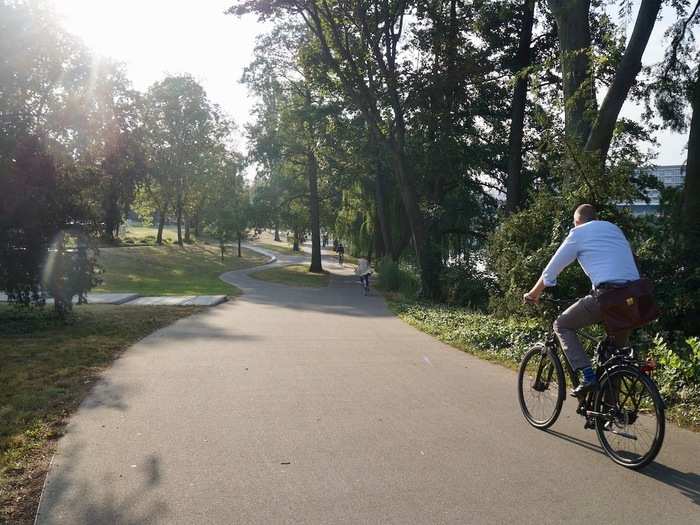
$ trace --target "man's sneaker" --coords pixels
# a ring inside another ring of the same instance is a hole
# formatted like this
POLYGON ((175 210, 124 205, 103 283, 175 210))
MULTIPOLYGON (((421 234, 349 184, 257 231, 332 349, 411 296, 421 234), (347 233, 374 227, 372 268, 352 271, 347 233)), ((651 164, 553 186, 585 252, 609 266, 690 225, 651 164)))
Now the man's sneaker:
POLYGON ((600 388, 598 381, 595 379, 587 382, 585 381, 579 384, 580 385, 571 391, 571 396, 579 398, 584 396, 590 392, 594 392, 599 390, 600 388))

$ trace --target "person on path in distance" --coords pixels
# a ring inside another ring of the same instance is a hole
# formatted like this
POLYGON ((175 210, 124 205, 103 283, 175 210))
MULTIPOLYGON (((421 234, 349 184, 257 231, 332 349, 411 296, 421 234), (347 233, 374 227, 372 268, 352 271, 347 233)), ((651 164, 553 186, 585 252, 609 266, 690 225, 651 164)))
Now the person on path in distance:
POLYGON ((338 260, 340 265, 343 265, 345 248, 344 247, 341 241, 339 243, 336 250, 338 254, 338 260))
MULTIPOLYGON (((531 290, 522 296, 525 302, 537 303, 545 288, 555 286, 558 275, 576 259, 585 273, 591 279, 593 289, 590 294, 574 303, 555 320, 553 329, 573 369, 582 372, 583 381, 572 393, 575 397, 600 388, 589 357, 583 348, 576 334, 577 330, 602 321, 601 309, 597 298, 607 290, 624 287, 641 278, 629 243, 620 228, 610 222, 597 220, 595 209, 591 204, 581 204, 574 213, 574 226, 545 268, 541 276, 531 290)), ((618 345, 623 345, 629 336, 630 330, 610 334, 618 345)))
POLYGON ((366 292, 369 290, 369 279, 372 272, 370 265, 372 259, 368 256, 367 258, 359 258, 357 267, 355 270, 355 274, 360 276, 360 280, 366 292))

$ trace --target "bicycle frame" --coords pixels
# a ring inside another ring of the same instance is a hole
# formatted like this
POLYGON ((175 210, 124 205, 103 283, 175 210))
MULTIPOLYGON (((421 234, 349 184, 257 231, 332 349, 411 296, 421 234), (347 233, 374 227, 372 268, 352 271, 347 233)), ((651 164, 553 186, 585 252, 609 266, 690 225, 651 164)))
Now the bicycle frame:
MULTIPOLYGON (((578 377, 570 363, 566 354, 560 346, 555 334, 550 330, 547 334, 544 346, 542 352, 542 358, 548 350, 563 364, 570 381, 574 389, 580 384, 578 377), (560 356, 564 357, 563 361, 560 356)), ((614 420, 614 416, 593 411, 592 409, 595 396, 595 392, 589 392, 584 397, 578 398, 579 404, 576 411, 579 415, 586 417, 588 426, 592 418, 599 417, 610 421, 614 420)), ((604 363, 598 365, 596 369, 596 374, 601 378, 617 365, 628 364, 635 364, 632 360, 628 360, 620 355, 614 355, 604 363)), ((606 344, 606 338, 600 339, 581 331, 576 334, 582 336, 592 342, 597 344, 597 348, 602 344, 606 344)), ((542 359, 538 368, 535 384, 541 384, 541 380, 551 381, 552 368, 549 371, 549 377, 545 378, 541 378, 544 359, 542 359)), ((615 393, 610 382, 605 382, 610 391, 610 395, 614 397, 615 393)))

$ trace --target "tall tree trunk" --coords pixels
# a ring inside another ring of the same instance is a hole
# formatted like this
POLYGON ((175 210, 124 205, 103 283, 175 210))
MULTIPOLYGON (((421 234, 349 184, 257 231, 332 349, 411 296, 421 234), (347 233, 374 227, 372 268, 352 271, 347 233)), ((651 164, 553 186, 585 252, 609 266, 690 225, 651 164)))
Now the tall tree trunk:
POLYGON ((394 167, 400 187, 400 192, 406 213, 416 256, 420 266, 421 288, 420 294, 427 299, 440 300, 440 290, 439 277, 441 269, 441 263, 439 253, 434 244, 427 234, 425 222, 420 209, 413 179, 407 173, 405 167, 405 159, 401 141, 393 141, 392 147, 394 167))
POLYGON ((386 207, 386 177, 382 163, 378 158, 376 162, 375 185, 375 201, 377 220, 384 248, 388 253, 392 253, 392 242, 389 216, 388 218, 386 207))
POLYGON ((517 210, 522 204, 524 197, 522 174, 522 148, 526 107, 527 102, 528 76, 524 71, 531 63, 531 54, 530 50, 535 7, 535 0, 525 0, 522 6, 522 23, 515 66, 518 76, 514 89, 511 110, 511 123, 509 139, 509 150, 508 173, 506 187, 506 196, 505 213, 509 214, 517 210))
MULTIPOLYGON (((398 34, 394 32, 396 28, 392 24, 396 22, 396 18, 385 21, 384 29, 389 39, 395 39, 384 46, 372 33, 368 26, 362 26, 363 37, 368 46, 367 50, 373 57, 386 83, 388 99, 394 113, 388 127, 393 128, 387 135, 385 117, 379 109, 379 94, 367 80, 355 55, 342 36, 343 30, 327 8, 315 2, 303 2, 306 23, 316 36, 320 45, 322 58, 335 71, 349 96, 355 101, 366 122, 370 126, 372 135, 387 142, 391 149, 393 167, 408 220, 421 275, 421 295, 431 299, 439 295, 439 275, 441 268, 439 264, 434 264, 435 252, 427 243, 425 223, 418 201, 414 178, 406 171, 404 146, 405 120, 397 62, 397 53, 399 38, 404 23, 399 24, 398 34), (342 67, 331 46, 338 52, 348 67, 342 67)), ((408 5, 400 2, 397 7, 402 22, 408 5)), ((357 10, 352 15, 366 16, 366 11, 357 10)))
POLYGON ((165 208, 159 211, 158 231, 157 234, 156 243, 161 246, 163 242, 163 233, 166 217, 167 210, 165 208))
POLYGON ((307 164, 309 191, 310 223, 311 227, 312 246, 311 263, 309 271, 315 273, 323 273, 321 252, 319 200, 318 193, 318 166, 317 159, 313 150, 310 147, 307 151, 307 164))
MULTIPOLYGON (((692 112, 688 144, 688 151, 682 206, 682 222, 687 246, 695 253, 700 242, 700 67, 693 88, 689 95, 692 112)), ((700 259, 696 254, 695 260, 700 259)))
POLYGON ((556 20, 559 40, 565 110, 565 135, 566 139, 582 148, 590 133, 591 125, 590 114, 598 107, 593 86, 590 76, 590 61, 589 52, 591 45, 591 39, 589 18, 590 10, 590 0, 548 0, 549 6, 556 20))
POLYGON ((241 257, 242 257, 241 245, 242 241, 242 235, 241 231, 238 231, 237 234, 237 251, 239 259, 241 257))
POLYGON ((611 84, 602 103, 585 146, 585 150, 598 155, 600 162, 604 164, 613 135, 614 130, 620 111, 637 76, 642 67, 642 58, 661 8, 662 0, 642 0, 636 20, 634 29, 611 84))
POLYGON ((191 241, 191 234, 190 227, 191 223, 188 217, 185 217, 185 226, 184 241, 188 243, 192 242, 191 241))
POLYGON ((300 234, 297 228, 295 227, 293 234, 293 245, 292 249, 295 253, 296 252, 300 251, 300 234))
POLYGON ((591 0, 547 0, 550 8, 556 19, 559 39, 565 104, 565 134, 568 141, 575 144, 579 149, 597 155, 601 169, 603 168, 619 113, 641 68, 641 60, 661 7, 662 0, 642 0, 637 16, 634 29, 614 77, 599 110, 597 105, 594 83, 591 77, 589 52, 591 44, 589 17, 591 0))
POLYGON ((410 246, 411 238, 411 234, 410 230, 403 206, 398 202, 397 204, 399 220, 398 225, 398 236, 394 237, 393 242, 392 250, 390 254, 393 262, 399 262, 401 256, 405 249, 410 246))
POLYGON ((383 257, 388 253, 386 249, 383 241, 383 237, 381 233, 381 229, 378 218, 375 218, 375 223, 374 227, 375 231, 373 241, 374 239, 374 251, 377 259, 381 259, 383 257))
POLYGON ((279 226, 277 222, 276 222, 274 226, 274 240, 277 242, 281 242, 279 231, 279 226))
POLYGON ((177 242, 182 248, 183 244, 182 228, 183 208, 182 201, 181 197, 178 197, 176 210, 177 230, 177 242))

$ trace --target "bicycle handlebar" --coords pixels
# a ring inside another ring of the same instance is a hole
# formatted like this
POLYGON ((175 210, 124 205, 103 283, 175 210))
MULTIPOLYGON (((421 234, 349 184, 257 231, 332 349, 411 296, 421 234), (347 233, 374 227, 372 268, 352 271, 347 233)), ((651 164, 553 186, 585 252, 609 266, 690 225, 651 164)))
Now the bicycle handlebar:
POLYGON ((562 304, 571 304, 577 301, 579 299, 575 298, 570 298, 558 299, 550 297, 540 297, 540 301, 542 302, 561 305, 562 304))
MULTIPOLYGON (((573 298, 557 299, 552 297, 540 296, 538 303, 546 303, 555 305, 560 306, 565 305, 567 306, 572 304, 578 300, 577 298, 573 298)), ((539 304, 533 301, 524 300, 524 304, 534 305, 539 304)))

